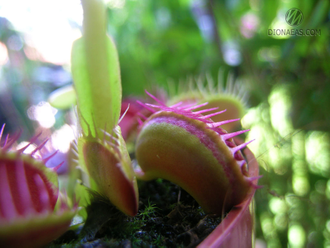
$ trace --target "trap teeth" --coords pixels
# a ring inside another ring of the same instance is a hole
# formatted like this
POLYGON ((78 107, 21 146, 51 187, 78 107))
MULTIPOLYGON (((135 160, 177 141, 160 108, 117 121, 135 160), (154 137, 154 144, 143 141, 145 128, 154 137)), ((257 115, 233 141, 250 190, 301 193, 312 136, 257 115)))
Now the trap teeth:
POLYGON ((243 130, 231 133, 228 133, 221 135, 223 139, 223 140, 227 140, 234 137, 246 132, 250 131, 250 129, 246 129, 248 130, 243 130))
POLYGON ((200 114, 215 110, 219 109, 217 108, 219 107, 213 107, 215 108, 206 109, 193 112, 196 114, 200 114))
POLYGON ((238 151, 244 148, 249 144, 254 141, 254 139, 250 141, 239 145, 232 148, 231 147, 232 154, 234 154, 238 151))
POLYGON ((206 115, 201 118, 206 119, 207 119, 212 117, 223 113, 227 111, 226 110, 222 110, 222 111, 217 112, 207 115, 206 115))
POLYGON ((218 127, 223 125, 229 123, 241 120, 239 118, 237 119, 232 119, 218 122, 212 123, 207 123, 208 126, 212 128, 218 127))

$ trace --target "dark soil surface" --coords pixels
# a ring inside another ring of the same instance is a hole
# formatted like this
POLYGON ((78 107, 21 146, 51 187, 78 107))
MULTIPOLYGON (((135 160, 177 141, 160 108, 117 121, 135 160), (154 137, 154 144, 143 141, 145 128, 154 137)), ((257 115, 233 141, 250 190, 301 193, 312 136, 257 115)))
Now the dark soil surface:
POLYGON ((150 182, 140 182, 139 187, 140 199, 139 212, 135 217, 127 217, 120 212, 105 199, 95 194, 92 204, 88 208, 88 218, 83 228, 68 231, 61 237, 52 243, 49 247, 82 247, 87 248, 98 247, 170 247, 196 247, 220 222, 222 217, 213 215, 206 215, 196 202, 191 196, 174 184, 165 180, 160 179, 150 182))

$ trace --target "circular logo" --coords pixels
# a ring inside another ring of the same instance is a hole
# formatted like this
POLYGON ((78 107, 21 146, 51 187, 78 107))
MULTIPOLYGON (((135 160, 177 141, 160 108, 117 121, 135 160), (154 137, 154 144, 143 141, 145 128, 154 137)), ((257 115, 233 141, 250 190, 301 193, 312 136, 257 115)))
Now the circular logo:
POLYGON ((291 26, 296 26, 300 25, 303 19, 303 14, 300 10, 296 8, 292 8, 287 11, 285 17, 286 22, 291 26))

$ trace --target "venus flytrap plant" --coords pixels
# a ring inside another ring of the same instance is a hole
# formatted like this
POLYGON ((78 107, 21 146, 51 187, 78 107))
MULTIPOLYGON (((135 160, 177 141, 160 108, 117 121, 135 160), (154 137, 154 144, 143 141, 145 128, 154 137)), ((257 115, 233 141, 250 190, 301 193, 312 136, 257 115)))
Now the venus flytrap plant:
MULTIPOLYGON (((50 100, 56 107, 65 108, 77 100, 77 115, 79 119, 80 132, 76 142, 76 150, 81 168, 87 176, 84 181, 97 196, 95 202, 100 203, 106 198, 121 211, 127 215, 134 216, 138 210, 138 193, 136 177, 142 180, 149 180, 161 177, 176 183, 192 195, 207 213, 221 214, 241 202, 258 187, 254 181, 259 177, 249 177, 247 163, 240 152, 249 142, 237 146, 233 138, 249 130, 227 133, 221 126, 233 124, 241 115, 242 103, 222 95, 219 99, 219 92, 210 83, 208 92, 204 90, 201 83, 197 83, 197 88, 191 88, 189 92, 177 97, 174 104, 169 107, 157 98, 149 94, 155 104, 139 103, 146 111, 148 118, 140 117, 146 119, 144 123, 140 122, 141 126, 136 145, 136 155, 139 166, 134 171, 119 124, 129 109, 120 118, 121 102, 121 88, 119 64, 116 46, 106 34, 106 14, 103 0, 82 0, 84 15, 84 36, 74 43, 72 51, 72 72, 74 83, 74 89, 68 88, 56 93, 50 100), (216 119, 227 112, 217 110, 233 105, 234 110, 230 110, 229 120, 216 119), (71 97, 74 91, 77 97, 71 97)), ((42 147, 43 143, 29 155, 22 154, 33 141, 25 147, 13 153, 7 151, 16 140, 6 137, 3 145, 0 149, 0 245, 23 247, 22 241, 26 247, 43 245, 57 237, 66 230, 74 213, 69 207, 65 199, 59 194, 55 173, 44 167, 44 163, 54 155, 44 159, 43 163, 32 157, 42 147)), ((87 220, 97 217, 96 224, 103 224, 108 221, 104 212, 99 212, 96 206, 96 211, 87 220)), ((154 214, 156 207, 150 203, 141 214, 143 220, 154 214)), ((132 127, 129 122, 125 132, 128 136, 132 127)), ((132 110, 133 120, 140 108, 132 110)), ((92 229, 86 221, 87 231, 92 229)), ((84 187, 77 187, 77 193, 84 187)), ((3 131, 2 127, 0 134, 0 142, 3 131)), ((112 207, 106 202, 107 207, 112 207)))
MULTIPOLYGON (((45 245, 65 232, 68 228, 75 213, 75 207, 71 208, 66 198, 59 193, 56 170, 63 164, 60 164, 52 170, 47 168, 45 164, 48 160, 52 158, 56 153, 46 158, 40 159, 36 159, 34 155, 44 146, 47 140, 37 147, 29 154, 23 154, 39 136, 34 137, 26 146, 18 150, 13 150, 12 145, 17 141, 18 135, 12 138, 7 135, 4 140, 3 144, 0 148, 0 241, 1 247, 40 247, 45 245)), ((0 145, 2 141, 2 136, 4 129, 3 125, 0 132, 0 145)))
MULTIPOLYGON (((161 99, 150 94, 152 104, 139 102, 140 106, 130 109, 126 109, 120 119, 121 101, 121 86, 117 51, 114 44, 106 34, 106 23, 104 3, 100 0, 82 0, 84 15, 84 30, 82 38, 74 43, 72 51, 72 72, 77 102, 77 113, 81 130, 77 142, 77 153, 79 160, 79 165, 87 176, 84 181, 90 189, 98 192, 101 196, 106 198, 121 211, 127 215, 133 216, 137 214, 138 208, 138 193, 136 177, 142 180, 151 180, 159 177, 170 180, 180 186, 196 199, 205 212, 220 215, 241 203, 258 187, 254 181, 259 177, 251 177, 248 173, 247 163, 240 152, 249 142, 239 145, 235 144, 234 137, 249 130, 227 133, 221 126, 233 124, 242 115, 244 104, 228 94, 222 94, 209 82, 209 89, 205 90, 200 82, 188 92, 177 97, 169 108, 169 99, 161 99), (132 122, 138 116, 146 121, 139 120, 141 127, 137 138, 135 154, 139 165, 133 170, 131 162, 119 124, 122 122, 125 138, 129 136, 131 131, 135 128, 132 122), (224 115, 225 111, 218 111, 224 107, 233 106, 228 115, 229 120, 218 120, 218 116, 224 115), (125 118, 125 113, 128 113, 130 118, 125 118), (140 111, 142 106, 144 110, 140 111)), ((109 219, 98 216, 105 213, 90 212, 82 233, 89 232, 94 218, 98 224, 102 225, 109 219)), ((73 93, 70 89, 68 94, 73 93)))
POLYGON ((95 190, 107 198, 120 210, 126 214, 132 216, 136 215, 138 207, 138 195, 137 184, 125 143, 122 137, 120 127, 118 126, 121 104, 121 88, 120 73, 118 57, 116 48, 112 40, 106 35, 106 10, 103 1, 99 0, 82 0, 82 4, 84 12, 83 32, 83 36, 73 44, 72 53, 72 73, 74 82, 74 86, 77 97, 77 109, 79 120, 81 127, 81 134, 78 140, 78 145, 79 163, 83 170, 89 175, 88 182, 91 189, 95 190))
POLYGON ((232 138, 249 130, 245 130, 232 133, 228 133, 219 126, 239 120, 235 119, 216 122, 209 119, 226 111, 220 111, 209 114, 205 113, 216 110, 213 108, 194 111, 207 105, 208 103, 201 104, 185 105, 181 102, 169 107, 156 98, 149 94, 159 105, 139 103, 153 113, 143 124, 136 143, 136 155, 138 166, 135 171, 139 179, 150 180, 160 177, 171 181, 179 185, 195 198, 202 208, 208 213, 220 214, 243 201, 253 189, 259 187, 252 182, 257 178, 249 177, 246 163, 240 151, 251 142, 248 142, 237 146, 232 138))

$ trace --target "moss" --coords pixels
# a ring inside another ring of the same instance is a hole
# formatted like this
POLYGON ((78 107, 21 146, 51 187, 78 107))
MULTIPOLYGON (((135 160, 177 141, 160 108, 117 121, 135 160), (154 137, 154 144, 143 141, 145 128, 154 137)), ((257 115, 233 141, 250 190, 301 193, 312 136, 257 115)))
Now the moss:
POLYGON ((70 231, 71 240, 61 238, 52 243, 50 247, 194 247, 200 243, 221 221, 221 217, 214 215, 206 215, 193 198, 187 193, 171 182, 164 180, 156 180, 154 181, 140 183, 140 204, 138 214, 134 217, 129 217, 123 214, 110 204, 110 202, 99 195, 94 194, 92 204, 87 208, 88 216, 85 226, 74 234, 70 231), (178 202, 178 195, 181 196, 178 202))

